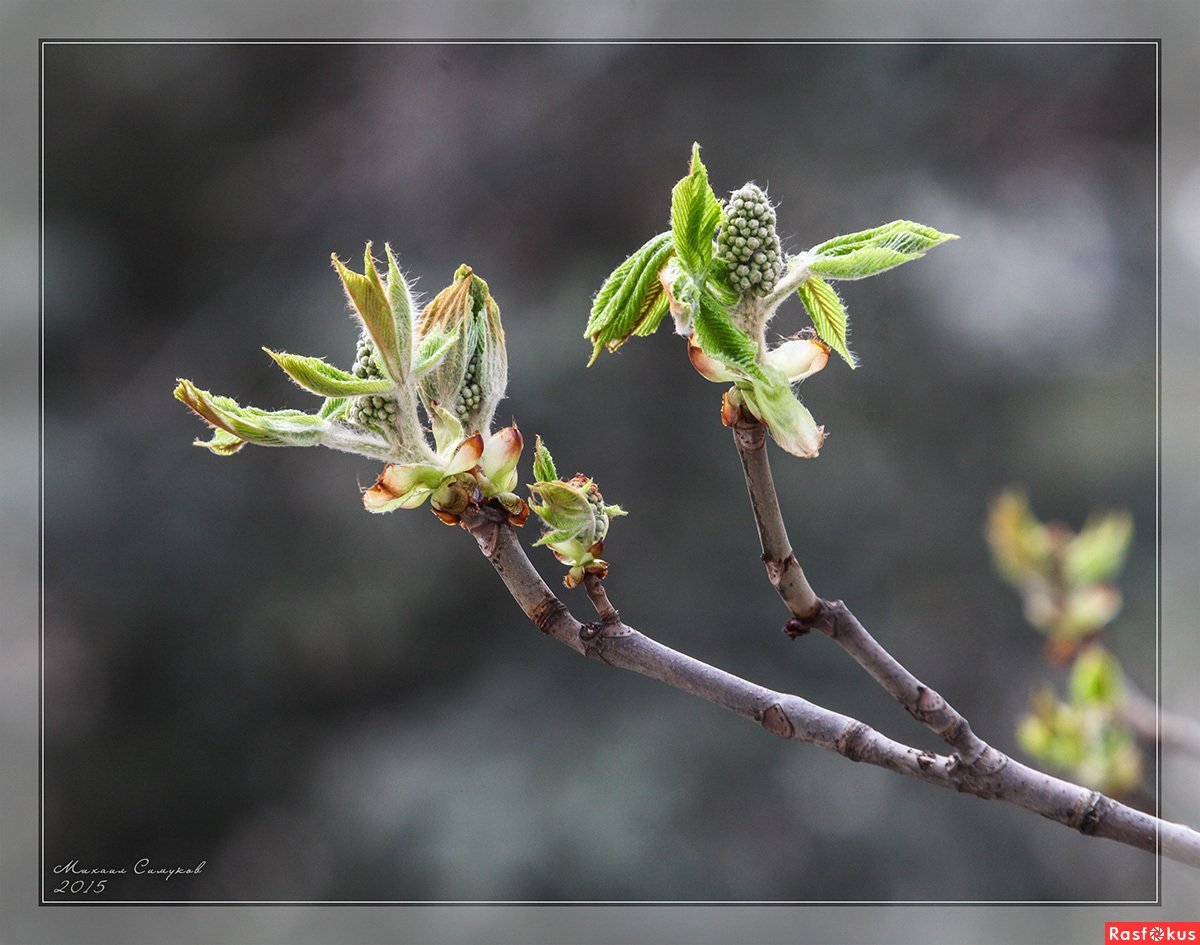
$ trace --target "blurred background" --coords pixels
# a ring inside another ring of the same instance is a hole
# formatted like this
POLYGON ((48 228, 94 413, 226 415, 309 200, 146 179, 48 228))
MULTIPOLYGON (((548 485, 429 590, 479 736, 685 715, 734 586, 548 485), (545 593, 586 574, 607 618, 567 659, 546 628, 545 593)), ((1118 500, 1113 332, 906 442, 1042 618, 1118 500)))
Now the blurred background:
MULTIPOLYGON (((563 472, 585 471, 630 512, 609 534, 610 593, 626 621, 665 643, 740 675, 853 715, 912 745, 940 747, 829 640, 783 636, 785 611, 765 580, 737 457, 718 416, 721 389, 696 376, 667 327, 584 370, 589 299, 615 264, 667 223, 670 193, 697 139, 719 196, 752 179, 769 189, 789 251, 903 216, 962 236, 916 264, 842 288, 861 369, 834 363, 803 387, 804 402, 832 434, 817 462, 771 454, 793 544, 819 594, 844 599, 891 652, 960 709, 983 737, 1020 758, 1013 731, 1035 687, 1054 676, 1014 594, 994 576, 982 534, 989 501, 1008 484, 1027 488, 1037 515, 1079 525, 1094 508, 1128 507, 1137 532, 1121 586, 1126 606, 1106 637, 1131 677, 1153 692, 1155 673, 1156 59, 1153 45, 50 45, 44 49, 45 370, 45 862, 206 864, 201 876, 164 883, 128 878, 115 891, 135 900, 1129 900, 1155 897, 1155 860, 1006 806, 948 793, 770 735, 701 701, 578 657, 533 631, 468 538, 423 511, 371 517, 358 500, 379 464, 330 451, 249 449, 223 460, 189 445, 205 428, 170 396, 177 376, 259 407, 317 408, 262 354, 261 345, 352 363, 355 335, 328 253, 356 259, 365 240, 389 241, 428 298, 466 261, 488 281, 506 320, 511 378, 498 418, 546 438, 563 472)), ((794 300, 773 326, 788 335, 806 323, 794 300)), ((562 568, 538 549, 533 560, 554 585, 562 568)), ((1195 822, 1200 806, 1164 813, 1195 822)), ((564 598, 582 616, 582 591, 564 598)))

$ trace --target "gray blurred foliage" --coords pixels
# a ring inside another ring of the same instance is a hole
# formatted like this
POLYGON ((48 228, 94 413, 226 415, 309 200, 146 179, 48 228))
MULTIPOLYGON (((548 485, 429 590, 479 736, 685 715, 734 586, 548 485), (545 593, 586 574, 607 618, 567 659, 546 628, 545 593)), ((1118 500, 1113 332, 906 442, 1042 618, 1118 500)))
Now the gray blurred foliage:
MULTIPOLYGON (((763 576, 736 455, 718 419, 720 389, 697 376, 666 328, 587 369, 582 331, 592 294, 612 267, 666 223, 670 191, 698 139, 719 195, 756 179, 776 200, 786 250, 904 216, 963 237, 902 271, 843 287, 861 369, 834 364, 804 385, 804 401, 832 434, 816 462, 771 456, 794 541, 819 594, 845 598, 888 648, 965 712, 985 738, 1014 753, 1013 725, 1042 672, 1040 644, 991 570, 981 531, 989 499, 1017 482, 1053 517, 1080 521, 1094 506, 1128 506, 1139 526, 1110 643, 1134 678, 1154 678, 1155 57, 1150 45, 53 46, 45 48, 45 524, 46 860, 209 862, 195 881, 129 888, 130 897, 259 900, 815 900, 1152 898, 1153 858, 1076 835, 1024 812, 942 792, 772 736, 663 686, 580 659, 532 631, 467 537, 421 512, 368 516, 357 494, 379 471, 368 461, 324 451, 250 449, 223 461, 189 445, 203 429, 169 394, 177 375, 261 407, 316 407, 271 364, 259 345, 352 361, 355 335, 327 254, 355 257, 366 240, 390 241, 428 299, 465 260, 488 281, 506 319, 512 379, 497 419, 545 436, 563 472, 585 471, 630 512, 609 535, 610 592, 627 620, 666 643, 737 673, 853 714, 910 743, 930 739, 827 640, 784 638, 782 609, 763 576)), ((795 301, 774 328, 789 334, 804 322, 795 301)), ((544 552, 533 559, 555 583, 560 569, 544 552)))

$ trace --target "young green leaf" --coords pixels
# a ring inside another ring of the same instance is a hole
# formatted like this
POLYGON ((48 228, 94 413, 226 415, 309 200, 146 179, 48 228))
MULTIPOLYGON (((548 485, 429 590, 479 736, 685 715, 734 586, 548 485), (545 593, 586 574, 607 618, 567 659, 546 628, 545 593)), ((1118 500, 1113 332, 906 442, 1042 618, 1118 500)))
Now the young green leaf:
POLYGON ((555 481, 558 477, 552 456, 539 435, 536 439, 533 466, 534 479, 537 483, 555 481))
POLYGON ((695 338, 704 354, 719 361, 731 369, 745 376, 766 379, 758 362, 758 347, 754 340, 735 325, 725 307, 706 289, 700 293, 694 316, 695 338))
POLYGON ((829 240, 810 250, 811 259, 807 264, 809 272, 829 278, 849 280, 869 277, 920 257, 931 248, 949 240, 958 239, 955 235, 942 233, 932 228, 906 220, 897 220, 879 227, 829 240))
POLYGON ((453 333, 444 333, 435 331, 422 339, 416 351, 412 368, 412 375, 419 377, 437 366, 459 337, 453 333))
POLYGON ((318 411, 317 416, 323 419, 330 420, 337 420, 341 419, 346 415, 351 403, 351 398, 335 397, 337 398, 326 398, 321 407, 318 411))
POLYGON ((585 338, 593 343, 593 352, 589 364, 593 363, 603 347, 615 352, 653 314, 658 299, 662 292, 658 274, 674 252, 670 233, 662 233, 651 239, 613 271, 596 296, 585 332, 585 338))
POLYGON ((193 440, 193 445, 206 448, 216 455, 229 456, 237 452, 246 445, 246 441, 218 427, 213 429, 211 439, 207 441, 199 439, 193 440))
POLYGON ((413 310, 414 304, 409 285, 399 267, 390 245, 385 243, 385 250, 388 266, 386 293, 396 331, 397 343, 396 367, 401 373, 397 380, 402 383, 406 380, 409 367, 412 360, 413 310))
POLYGON ((1091 645, 1079 654, 1072 669, 1068 683, 1072 701, 1077 705, 1097 705, 1113 708, 1122 701, 1123 691, 1120 666, 1113 655, 1101 645, 1091 645))
POLYGON ((264 348, 266 352, 293 381, 306 390, 325 397, 344 397, 380 395, 392 392, 396 385, 389 379, 364 379, 340 370, 321 359, 274 351, 264 348))
POLYGON ((721 206, 711 188, 706 169, 700 157, 700 147, 697 142, 693 147, 689 173, 677 183, 672 192, 671 223, 674 246, 684 270, 699 281, 705 277, 713 257, 713 238, 722 216, 721 206))
MULTIPOLYGON (((181 379, 174 392, 174 396, 211 424, 244 441, 266 446, 311 446, 320 444, 327 427, 327 422, 319 417, 293 410, 269 411, 242 406, 230 398, 213 394, 197 388, 189 380, 181 379)), ((213 441, 224 452, 232 451, 228 437, 213 441)))
POLYGON ((799 286, 798 293, 810 316, 819 338, 840 354, 852 369, 857 366, 856 359, 847 347, 847 313, 834 288, 818 276, 811 276, 799 286))
POLYGON ((367 243, 364 257, 364 273, 360 275, 346 268, 334 253, 331 259, 342 281, 349 299, 367 331, 377 350, 387 373, 393 380, 401 381, 407 376, 408 364, 402 356, 401 344, 391 306, 371 256, 371 244, 367 243))
POLYGON ((647 292, 639 311, 637 323, 632 332, 633 336, 644 337, 654 333, 669 310, 669 300, 660 280, 656 279, 647 292))
POLYGON ((1112 580, 1121 569, 1128 550, 1133 531, 1132 517, 1126 512, 1109 512, 1090 517, 1080 532, 1071 539, 1065 548, 1063 566, 1064 577, 1073 584, 1084 584, 1112 580))
POLYGON ((752 379, 747 388, 742 388, 741 393, 752 413, 764 422, 779 446, 787 452, 801 458, 816 458, 825 437, 824 428, 817 425, 811 414, 792 392, 790 384, 772 368, 765 377, 752 379))

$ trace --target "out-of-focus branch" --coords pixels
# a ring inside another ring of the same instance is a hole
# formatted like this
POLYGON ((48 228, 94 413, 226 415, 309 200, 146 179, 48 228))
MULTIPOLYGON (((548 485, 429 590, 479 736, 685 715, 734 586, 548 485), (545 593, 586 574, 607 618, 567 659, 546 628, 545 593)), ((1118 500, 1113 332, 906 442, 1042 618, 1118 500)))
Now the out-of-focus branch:
MULTIPOLYGON (((969 765, 960 757, 921 751, 890 739, 860 721, 814 704, 798 696, 777 692, 745 680, 658 643, 619 620, 598 578, 593 578, 587 589, 602 618, 600 623, 580 623, 546 585, 529 560, 502 512, 473 505, 460 518, 533 625, 573 650, 617 668, 631 670, 701 698, 759 724, 777 736, 816 745, 856 761, 870 763, 935 785, 987 799, 1004 800, 1089 835, 1103 837, 1200 867, 1200 834, 1183 825, 1163 821, 1078 785, 1038 772, 987 746, 969 765)), ((823 620, 820 611, 812 619, 823 620)))
POLYGON ((1156 703, 1125 677, 1123 689, 1124 701, 1120 709, 1121 716, 1139 736, 1150 741, 1156 741, 1163 746, 1200 759, 1200 722, 1191 718, 1159 710, 1156 703))

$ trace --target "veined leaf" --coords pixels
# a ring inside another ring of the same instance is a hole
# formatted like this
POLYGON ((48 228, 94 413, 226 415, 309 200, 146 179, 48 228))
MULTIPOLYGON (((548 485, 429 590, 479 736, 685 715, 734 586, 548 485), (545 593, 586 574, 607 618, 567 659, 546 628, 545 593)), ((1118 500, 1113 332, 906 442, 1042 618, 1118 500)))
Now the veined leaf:
POLYGON ((277 352, 263 348, 284 372, 301 387, 313 393, 326 397, 348 397, 385 394, 394 390, 395 385, 390 379, 364 379, 339 369, 318 358, 302 356, 283 352, 277 352))
POLYGON ((642 324, 649 313, 644 308, 648 296, 661 292, 658 274, 674 252, 670 233, 656 235, 613 271, 597 294, 585 332, 585 338, 593 343, 592 364, 602 347, 614 352, 642 324))
POLYGON ((697 142, 693 147, 689 173, 677 183, 672 192, 671 223, 674 246, 684 270, 699 281, 705 277, 713 257, 713 236, 721 220, 721 207, 709 183, 706 169, 700 157, 700 148, 697 142))
POLYGON ((403 384, 412 361, 413 316, 414 304, 409 285, 399 267, 390 245, 385 243, 385 250, 388 266, 386 294, 395 327, 397 339, 397 369, 403 373, 396 379, 403 384))
POLYGON ((558 478, 556 468, 552 456, 539 435, 536 439, 535 451, 533 462, 533 470, 535 481, 540 483, 553 481, 558 478))
POLYGON ((874 275, 920 257, 931 248, 957 237, 911 221, 897 220, 879 227, 831 239, 810 250, 811 259, 807 264, 810 272, 833 279, 858 279, 874 275))
POLYGON ((763 368, 758 363, 758 344, 735 325, 725 308, 712 294, 706 290, 701 292, 694 316, 694 331, 696 340, 704 354, 719 361, 728 367, 748 377, 764 378, 763 368))
POLYGON ((554 531, 563 536, 552 540, 564 540, 578 536, 586 529, 595 529, 595 514, 583 488, 555 479, 531 484, 528 488, 542 499, 544 504, 538 505, 531 503, 530 508, 554 531))
POLYGON ((637 324, 633 331, 633 335, 643 337, 654 333, 669 310, 669 299, 660 281, 656 279, 655 284, 650 287, 639 312, 637 324))
POLYGON ((246 441, 218 427, 213 429, 211 439, 207 441, 199 439, 194 441, 193 445, 206 448, 218 456, 230 456, 237 452, 246 445, 246 441))
POLYGON ((847 314, 845 308, 833 287, 817 276, 811 276, 797 289, 800 297, 810 316, 819 338, 840 354, 853 369, 858 363, 847 347, 847 314))
POLYGON ((435 367, 446 354, 457 339, 456 334, 435 332, 422 339, 415 354, 412 371, 415 376, 420 376, 435 367))
POLYGON ((343 418, 346 414, 350 405, 351 398, 338 397, 334 398, 326 398, 321 407, 318 411, 317 416, 323 419, 330 420, 338 420, 343 418))
MULTIPOLYGON (((327 422, 320 417, 293 410, 269 411, 242 406, 230 398, 210 393, 197 388, 188 380, 181 379, 174 393, 177 398, 209 423, 244 441, 266 446, 308 446, 319 445, 327 428, 327 422)), ((213 440, 228 451, 230 444, 226 437, 213 440)))
POLYGON ((349 298, 378 352, 386 372, 393 380, 402 381, 407 375, 408 363, 404 360, 392 309, 371 255, 371 244, 367 243, 364 257, 364 273, 360 275, 347 269, 334 253, 332 261, 342 281, 349 298))
POLYGON ((766 377, 753 379, 745 386, 741 387, 742 395, 752 413, 765 423, 778 445, 790 454, 803 458, 813 458, 817 456, 825 435, 823 429, 817 425, 811 414, 792 392, 790 384, 779 373, 772 370, 766 377))

